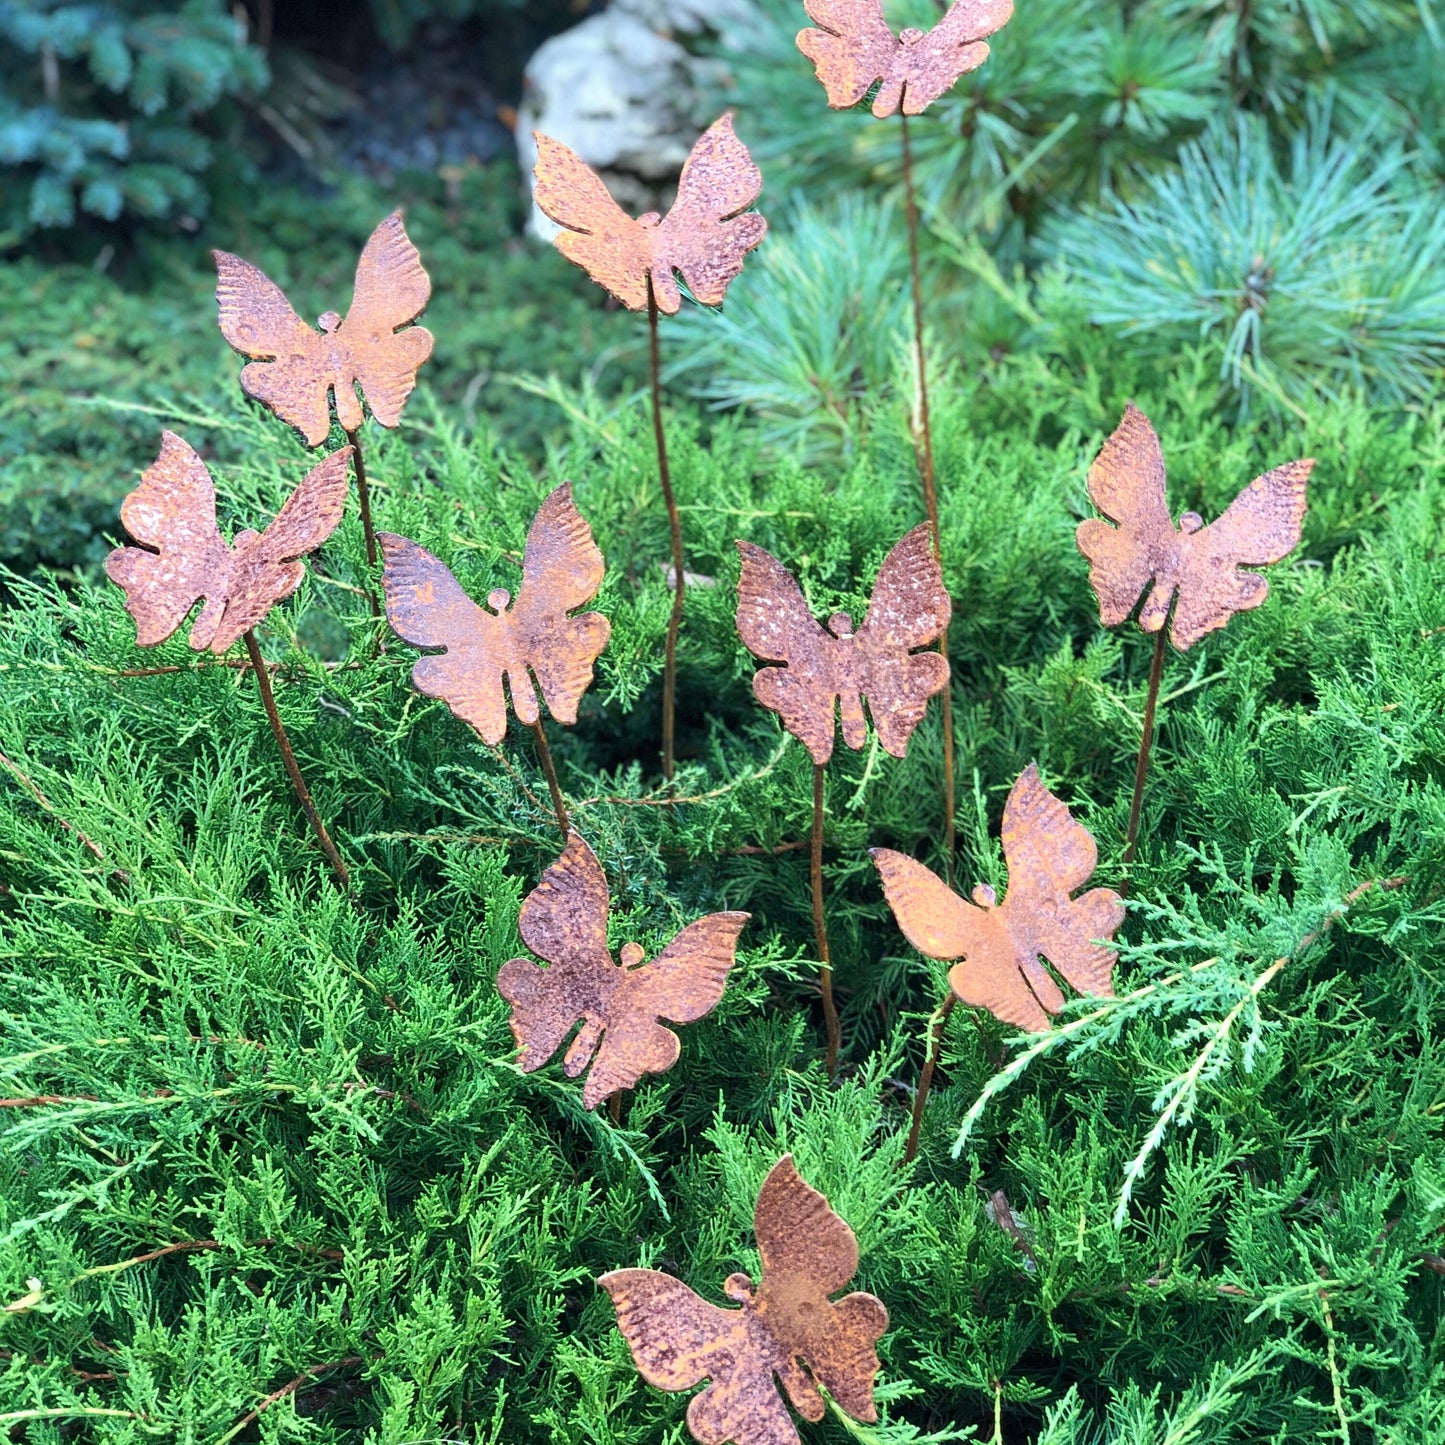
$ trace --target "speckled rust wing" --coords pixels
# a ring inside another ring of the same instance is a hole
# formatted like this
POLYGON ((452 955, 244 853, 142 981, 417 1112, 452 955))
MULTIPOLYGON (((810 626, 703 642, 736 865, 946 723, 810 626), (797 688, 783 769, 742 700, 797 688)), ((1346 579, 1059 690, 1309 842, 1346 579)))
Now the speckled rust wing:
POLYGON ((204 462, 180 436, 165 431, 159 456, 121 506, 122 523, 139 546, 117 547, 107 559, 106 572, 126 593, 126 605, 136 623, 138 645, 153 645, 172 635, 203 596, 206 600, 188 638, 192 649, 223 653, 298 586, 304 573, 299 558, 324 543, 340 520, 349 484, 350 447, 334 452, 311 470, 264 533, 239 532, 234 549, 227 547, 217 528, 214 485, 204 462))
POLYGON ((731 116, 724 115, 697 140, 683 169, 675 202, 665 219, 651 212, 636 220, 627 216, 608 193, 600 178, 568 147, 537 132, 533 197, 540 209, 563 229, 555 239, 559 250, 626 306, 637 311, 646 307, 649 273, 659 311, 674 315, 682 302, 673 272, 680 272, 699 302, 720 305, 728 284, 740 273, 746 254, 760 243, 767 229, 764 218, 748 210, 761 191, 762 175, 733 131, 731 116))
MULTIPOLYGON (((703 1017, 721 1000, 735 959, 738 936, 750 915, 740 912, 710 914, 685 927, 652 963, 638 967, 642 954, 635 944, 623 947, 621 975, 603 1010, 601 1039, 583 1090, 584 1107, 591 1108, 621 1090, 634 1088, 644 1075, 667 1072, 679 1058, 682 1043, 674 1031, 661 1026, 660 1019, 685 1025, 703 1017)), ((569 1056, 569 1073, 579 1072, 587 1060, 579 1057, 573 1070, 569 1056)))
POLYGON ((731 1311, 707 1304, 683 1283, 653 1270, 623 1270, 603 1276, 598 1282, 612 1296, 621 1330, 642 1376, 658 1388, 677 1392, 709 1379, 710 1385, 690 1402, 687 1416, 690 1432, 703 1445, 799 1445, 798 1432, 779 1394, 777 1380, 802 1416, 816 1422, 824 1413, 820 1382, 850 1416, 865 1423, 877 1420, 872 1390, 879 1363, 874 1346, 887 1327, 887 1310, 874 1296, 857 1291, 835 1302, 828 1296, 849 1283, 857 1267, 857 1246, 851 1230, 798 1174, 790 1154, 771 1170, 758 1196, 754 1221, 764 1273, 756 1291, 745 1274, 730 1275, 723 1291, 744 1308, 731 1311))
POLYGON ((594 853, 580 836, 572 834, 562 855, 549 867, 522 905, 518 926, 528 948, 551 965, 544 970, 528 959, 514 958, 503 965, 497 979, 499 993, 512 1006, 511 1027, 519 1047, 518 1065, 525 1072, 535 1071, 548 1061, 580 1020, 597 1015, 614 986, 618 971, 607 948, 609 893, 605 877, 594 853))
POLYGON ((1115 891, 1098 887, 1076 899, 1072 894, 1092 877, 1098 853, 1091 835, 1044 785, 1032 763, 1017 779, 1006 802, 1002 830, 1009 885, 1002 905, 986 884, 975 888, 973 904, 961 898, 925 866, 890 849, 872 849, 888 901, 905 936, 927 957, 962 960, 949 973, 950 986, 961 1002, 990 1010, 996 1017, 1031 1032, 1040 1032, 1063 1006, 1064 995, 1040 960, 1045 959, 1076 991, 1093 996, 1111 996, 1116 953, 1095 940, 1110 938, 1125 917, 1122 901, 1115 891))
POLYGON ((902 759, 912 734, 924 714, 929 699, 948 685, 949 663, 940 653, 914 651, 939 640, 951 617, 951 606, 927 524, 920 524, 903 537, 890 551, 879 570, 868 610, 855 642, 859 691, 867 698, 871 717, 884 750, 902 759))
POLYGON ((519 720, 531 726, 541 715, 533 675, 552 714, 560 723, 576 723, 579 700, 592 680, 594 662, 610 638, 610 621, 599 613, 569 614, 595 595, 603 576, 603 560, 589 529, 573 503, 570 484, 562 484, 545 499, 529 530, 523 562, 523 580, 514 604, 507 589, 492 589, 485 609, 470 599, 445 564, 428 551, 398 534, 378 533, 383 556, 383 588, 388 619, 397 635, 415 646, 446 650, 416 662, 411 676, 419 691, 442 700, 490 745, 501 743, 507 728, 507 693, 519 720))
POLYGON ((885 20, 880 0, 804 0, 807 13, 819 28, 802 30, 797 37, 798 48, 812 61, 831 108, 847 109, 861 101, 875 82, 881 82, 871 110, 876 118, 885 118, 900 109, 914 116, 953 87, 961 75, 980 66, 990 53, 984 39, 1001 28, 1012 15, 1012 0, 958 0, 932 30, 905 29, 896 39, 885 20))
POLYGON ((343 321, 334 311, 322 315, 317 332, 299 317, 280 289, 254 265, 224 251, 213 252, 218 272, 217 298, 221 333, 238 352, 254 359, 241 372, 242 389, 300 432, 309 446, 321 445, 330 429, 332 393, 340 425, 350 433, 360 426, 364 417, 355 391, 358 382, 378 423, 396 427, 405 401, 415 385, 417 368, 432 354, 433 338, 425 328, 411 325, 427 305, 431 285, 398 211, 379 224, 363 251, 357 268, 352 305, 343 321))
POLYGON ((901 758, 931 696, 948 684, 948 663, 940 654, 913 651, 937 640, 950 618, 950 605, 925 523, 906 534, 890 551, 879 571, 866 619, 855 635, 847 613, 833 614, 825 630, 813 617, 797 582, 775 557, 750 542, 737 542, 742 561, 736 622, 740 637, 758 659, 783 666, 761 668, 754 676, 754 693, 808 749, 816 764, 824 765, 831 756, 838 715, 846 745, 861 749, 867 735, 862 703, 865 699, 883 748, 901 758))
POLYGON ((1090 563, 1090 577, 1106 627, 1123 623, 1147 591, 1138 620, 1143 631, 1157 632, 1168 622, 1170 605, 1178 598, 1169 635, 1175 646, 1184 651, 1209 632, 1223 627, 1234 613, 1261 605, 1269 589, 1265 577, 1246 569, 1279 561, 1298 545, 1306 503, 1306 486, 1313 460, 1291 462, 1254 480, 1217 521, 1205 527, 1199 515, 1187 511, 1176 529, 1167 506, 1164 459, 1155 431, 1132 403, 1091 468, 1088 480, 1089 495, 1106 520, 1088 519, 1076 529, 1077 546, 1090 563))

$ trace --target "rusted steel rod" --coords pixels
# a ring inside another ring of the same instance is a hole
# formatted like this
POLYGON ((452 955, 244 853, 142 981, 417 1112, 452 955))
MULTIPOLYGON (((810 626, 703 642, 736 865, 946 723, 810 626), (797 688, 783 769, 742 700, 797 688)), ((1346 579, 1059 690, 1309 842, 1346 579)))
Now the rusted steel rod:
POLYGON ((540 763, 547 780, 552 802, 564 840, 568 839, 571 829, 569 817, 564 798, 561 790, 555 765, 540 717, 532 725, 540 763))
POLYGON ((927 1051, 913 1103, 910 1126, 902 1163, 910 1163, 916 1156, 924 1111, 931 1087, 948 1021, 956 1004, 956 997, 951 988, 932 1018, 927 1051))
POLYGON ((1167 629, 1162 626, 1156 634, 1151 664, 1140 745, 1136 761, 1136 769, 1126 834, 1126 845, 1122 861, 1127 866, 1133 861, 1136 851, 1144 788, 1149 769, 1155 726, 1157 705, 1165 657, 1167 629))
POLYGON ((673 595, 665 646, 662 729, 662 764, 664 778, 670 781, 674 775, 675 757, 676 650, 684 602, 685 581, 681 523, 671 481, 661 406, 660 355, 657 301, 649 271, 647 282, 647 295, 649 330, 649 361, 652 416, 660 481, 669 522, 673 577, 673 595))
POLYGON ((841 1042, 841 1031, 832 988, 832 970, 824 907, 822 868, 822 856, 824 821, 824 766, 815 763, 813 789, 813 817, 811 837, 811 883, 812 907, 816 944, 820 965, 820 985, 827 1032, 826 1071, 831 1078, 834 1073, 841 1042))

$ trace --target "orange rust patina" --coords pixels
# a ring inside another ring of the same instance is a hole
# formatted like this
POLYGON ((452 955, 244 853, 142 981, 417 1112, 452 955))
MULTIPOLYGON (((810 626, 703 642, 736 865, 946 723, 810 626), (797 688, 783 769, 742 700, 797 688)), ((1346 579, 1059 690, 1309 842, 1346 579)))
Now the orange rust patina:
POLYGON ((862 101, 875 83, 881 81, 871 109, 875 117, 886 118, 901 108, 905 115, 917 115, 953 87, 961 75, 980 66, 991 51, 983 39, 999 30, 1012 17, 1012 0, 957 0, 932 30, 905 29, 895 38, 884 16, 881 0, 805 0, 806 12, 819 28, 804 28, 797 36, 797 47, 812 61, 831 108, 847 109, 862 101))
POLYGON ((574 1078, 592 1062, 582 1095, 588 1110, 620 1090, 634 1088, 643 1075, 667 1071, 680 1057, 680 1039, 658 1022, 690 1023, 706 1015, 720 1001, 734 960, 737 939, 749 915, 738 911, 710 914, 685 927, 653 962, 643 966, 644 950, 634 942, 623 945, 620 966, 613 962, 607 944, 610 893, 601 866, 587 843, 574 832, 562 854, 523 903, 518 926, 527 947, 550 964, 545 970, 526 958, 512 958, 498 971, 498 991, 511 1006, 511 1027, 520 1048, 519 1065, 527 1073, 544 1066, 579 1022, 583 1023, 565 1054, 564 1071, 574 1078))
POLYGON ((555 239, 559 250, 626 306, 637 311, 647 306, 649 277, 659 311, 674 315, 682 302, 673 272, 681 273, 692 295, 704 305, 720 305, 730 282, 741 272, 746 254, 760 244, 768 226, 763 216, 747 210, 761 193, 762 175, 733 131, 731 115, 724 115, 699 138, 682 170, 674 205, 664 218, 653 211, 633 220, 613 201, 600 178, 568 147, 537 132, 538 157, 534 172, 534 201, 562 230, 555 239))
POLYGON ((318 463, 296 488, 272 523, 261 534, 247 529, 236 535, 234 548, 226 545, 217 527, 215 487, 205 463, 182 438, 166 430, 159 456, 121 505, 121 518, 127 532, 140 546, 117 547, 106 560, 106 574, 126 592, 126 606, 136 624, 138 646, 154 645, 173 634, 203 597, 206 601, 189 635, 190 647, 220 655, 265 618, 273 605, 295 591, 305 573, 299 558, 321 546, 341 519, 349 484, 350 447, 342 448, 318 463))
POLYGON ((485 609, 470 599, 447 567, 426 549, 398 534, 378 533, 384 561, 383 584, 387 617, 398 636, 415 646, 446 649, 439 655, 424 657, 413 666, 412 681, 421 693, 438 698, 493 746, 501 741, 507 730, 504 678, 518 719, 529 726, 539 721, 539 702, 530 677, 534 675, 552 716, 562 723, 575 724, 580 698, 592 681, 594 663, 610 637, 610 621, 600 613, 568 614, 594 597, 605 573, 603 559, 588 526, 573 504, 570 483, 563 483, 544 500, 528 532, 523 561, 523 577, 514 602, 506 588, 490 591, 485 609))
POLYGON ((1009 883, 1002 904, 991 887, 979 884, 973 891, 973 903, 961 898, 927 867, 891 849, 871 849, 887 898, 903 933, 922 954, 940 960, 963 959, 949 971, 949 984, 959 1001, 986 1009, 1000 1019, 1030 1031, 1044 1030, 1065 1001, 1061 990, 1039 959, 1044 958, 1075 989, 1090 996, 1111 997, 1116 952, 1097 941, 1110 938, 1124 920, 1124 907, 1118 892, 1100 887, 1074 899, 1073 892, 1089 880, 1098 862, 1094 838, 1042 783, 1036 766, 1030 763, 1012 787, 1003 814, 1002 838, 1009 883))
POLYGON ((255 266, 227 252, 213 251, 218 270, 217 298, 221 333, 235 350, 254 359, 241 373, 242 389, 300 432, 309 446, 320 446, 331 428, 330 394, 334 392, 337 420, 349 435, 359 429, 364 417, 356 391, 358 383, 375 419, 386 428, 398 425, 404 404, 416 384, 416 372, 432 353, 433 337, 425 328, 412 325, 430 298, 430 282, 397 210, 376 228, 363 250, 357 267, 352 304, 344 319, 334 312, 322 314, 316 331, 298 316, 279 287, 255 266))
POLYGON ((893 756, 902 757, 931 697, 948 685, 949 665, 939 653, 913 651, 937 640, 949 623, 951 607, 926 523, 905 535, 888 553, 879 571, 868 611, 856 634, 848 613, 832 614, 826 628, 816 621, 795 578, 767 551, 747 541, 737 543, 742 558, 736 626, 743 641, 758 659, 785 665, 759 669, 752 684, 759 702, 780 715, 786 729, 801 741, 819 766, 828 762, 834 745, 835 711, 840 706, 844 742, 854 750, 862 747, 866 734, 862 702, 866 700, 881 746, 893 756))
POLYGON ((872 1389, 880 1365, 875 1346, 889 1324, 886 1306, 872 1294, 854 1291, 835 1301, 828 1297, 851 1282, 860 1259, 855 1235, 819 1192, 802 1180, 789 1153, 779 1160, 765 1179, 755 1205, 754 1225, 763 1272, 759 1285, 741 1273, 729 1276, 722 1287, 727 1297, 742 1304, 741 1311, 714 1306, 669 1274, 643 1269, 617 1270, 598 1279, 613 1299, 621 1329, 641 1376, 659 1389, 681 1392, 709 1379, 711 1383, 688 1404, 687 1421, 693 1437, 704 1445, 799 1445, 799 1435, 775 1382, 805 1419, 819 1422, 826 1412, 820 1385, 849 1416, 868 1424, 878 1419, 872 1389))
POLYGON ((1205 526, 1199 514, 1186 511, 1175 528, 1166 499, 1164 462, 1158 437, 1146 417, 1131 404, 1089 471, 1087 491, 1107 520, 1089 519, 1079 525, 1075 541, 1090 564, 1090 578, 1105 626, 1124 622, 1148 588, 1138 625, 1146 632, 1158 633, 1168 621, 1171 603, 1177 595, 1169 637, 1176 648, 1184 651, 1209 632, 1223 627, 1234 613, 1258 607, 1268 594, 1266 578, 1244 569, 1278 562, 1299 544, 1306 505, 1306 484, 1315 461, 1307 459, 1287 463, 1255 479, 1214 523, 1205 526))

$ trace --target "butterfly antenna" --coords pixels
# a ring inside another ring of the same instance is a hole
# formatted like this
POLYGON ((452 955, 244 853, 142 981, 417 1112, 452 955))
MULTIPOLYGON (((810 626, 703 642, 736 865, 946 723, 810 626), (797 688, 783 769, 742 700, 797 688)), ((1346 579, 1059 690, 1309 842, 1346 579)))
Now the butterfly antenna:
POLYGON ((1148 684, 1140 745, 1137 757, 1134 783, 1126 834, 1126 845, 1122 860, 1126 867, 1131 864, 1135 855, 1141 814, 1143 792, 1149 769, 1155 726, 1157 704, 1162 676, 1170 618, 1166 618, 1156 634, 1148 684))
POLYGON ((822 856, 824 813, 824 765, 814 763, 813 816, 811 839, 811 884, 813 917, 816 943, 820 964, 820 986, 827 1031, 826 1071, 831 1080, 834 1073, 841 1040, 841 1032, 832 987, 832 973, 823 899, 822 856))
MULTIPOLYGON (((901 106, 899 112, 902 140, 902 166, 905 192, 914 326, 914 346, 918 393, 918 412, 914 429, 917 461, 934 552, 942 567, 941 529, 932 444, 924 336, 924 314, 918 244, 919 215, 914 182, 908 118, 901 106)), ((954 742, 950 683, 942 692, 944 847, 945 880, 951 885, 956 842, 954 742)), ((940 633, 940 653, 948 658, 947 627, 940 633)))
POLYGON ((673 580, 673 598, 666 637, 663 694, 662 737, 662 762, 664 779, 670 782, 674 775, 675 743, 676 649, 684 602, 685 580, 680 516, 672 488, 661 409, 660 356, 657 303, 650 269, 646 277, 649 332, 649 362, 652 415, 660 483, 669 519, 673 580))
POLYGON ((284 764, 304 813, 344 892, 350 893, 349 873, 316 808, 298 765, 277 709, 268 669, 252 630, 246 630, 244 638, 252 670, 256 677, 264 708, 284 764))

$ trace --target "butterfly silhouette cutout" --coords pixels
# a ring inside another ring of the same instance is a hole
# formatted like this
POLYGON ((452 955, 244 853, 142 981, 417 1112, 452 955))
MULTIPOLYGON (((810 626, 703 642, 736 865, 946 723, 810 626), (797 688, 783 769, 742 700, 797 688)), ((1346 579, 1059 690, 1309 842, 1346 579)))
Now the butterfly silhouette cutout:
POLYGON ((711 1383, 688 1404, 687 1423, 694 1438, 705 1445, 799 1445, 799 1434, 774 1382, 776 1377, 799 1414, 814 1422, 826 1413, 820 1384, 852 1418, 869 1424, 877 1419, 872 1386, 880 1365, 874 1346, 889 1324, 885 1306, 872 1294, 854 1291, 835 1301, 828 1298, 853 1280, 859 1257, 854 1232, 800 1176, 789 1153, 779 1160, 765 1179, 755 1204, 754 1225, 763 1272, 757 1287, 741 1272, 728 1277, 722 1289, 741 1309, 714 1306, 670 1275, 646 1269, 617 1270, 598 1279, 613 1299, 620 1329, 644 1380, 662 1390, 681 1392, 709 1379, 711 1383))
POLYGON ((522 904, 518 927, 528 948, 551 965, 544 969, 524 957, 511 959, 498 971, 498 991, 511 1006, 511 1027, 519 1046, 519 1067, 529 1073, 543 1066, 580 1021, 582 1025, 565 1054, 564 1072, 573 1079, 592 1063, 583 1091, 583 1106, 589 1109, 620 1090, 633 1088, 644 1074, 665 1072, 679 1059, 679 1036, 658 1022, 690 1023, 706 1015, 721 999, 735 956, 737 938, 750 915, 739 912, 712 913, 686 926, 654 961, 643 966, 644 950, 634 942, 625 944, 615 965, 606 944, 610 903, 607 882, 595 854, 581 837, 572 832, 563 851, 522 904))
POLYGON ((533 676, 555 720, 575 724, 580 698, 592 681, 594 662, 609 640, 611 622, 600 613, 568 614, 595 596, 604 574, 603 559, 588 526, 575 507, 570 484, 564 483, 546 497, 529 528, 522 565, 523 579, 514 601, 506 588, 492 589, 483 608, 469 598, 448 568, 430 552, 403 536, 378 533, 384 561, 383 584, 387 617, 396 634, 414 646, 445 649, 415 662, 411 679, 420 692, 440 699, 493 746, 504 738, 508 722, 504 680, 519 721, 535 725, 540 714, 533 676))
POLYGON ((675 315, 682 300, 673 272, 681 272, 693 296, 704 305, 721 305, 728 284, 741 273, 746 254, 762 243, 768 225, 761 215, 747 210, 761 192, 762 175, 733 130, 731 115, 724 115, 699 137, 683 167, 674 203, 665 218, 653 211, 633 220, 613 201, 600 178, 569 147, 537 132, 534 136, 539 153, 534 172, 534 201, 563 230, 556 236, 556 247, 628 308, 639 311, 647 305, 649 276, 658 310, 675 315))
POLYGON ((220 655, 265 618, 272 606, 295 591, 305 572, 299 558, 319 547, 332 534, 342 515, 349 485, 350 446, 331 454, 308 473, 264 532, 245 530, 236 535, 234 547, 227 547, 217 527, 215 486, 205 463, 180 436, 165 430, 159 456, 121 505, 121 521, 138 546, 118 546, 106 559, 106 574, 126 592, 126 607, 136 624, 138 646, 153 646, 173 634, 203 597, 206 601, 188 636, 191 648, 220 655))
POLYGON ((819 28, 806 28, 798 33, 796 45, 813 63, 832 109, 848 109, 864 98, 875 83, 881 81, 871 109, 875 118, 886 118, 901 108, 905 115, 917 115, 953 87, 961 75, 980 66, 991 51, 983 39, 1001 29, 1013 12, 1012 0, 957 0, 932 30, 904 29, 896 38, 885 20, 881 0, 805 0, 805 10, 819 28))
POLYGON ((736 625, 741 638, 756 658, 785 665, 758 669, 752 684, 761 705, 779 714, 787 730, 804 744, 818 766, 828 762, 834 746, 835 708, 840 711, 844 741, 851 749, 861 749, 867 732, 861 703, 865 698, 882 748, 901 759, 931 697, 948 685, 949 664, 940 653, 913 651, 937 640, 947 626, 951 608, 927 524, 919 524, 892 547, 879 570, 865 619, 855 633, 848 613, 833 613, 826 628, 816 621, 794 576, 770 553, 746 540, 737 543, 742 559, 736 625))
POLYGON ((280 288, 255 266, 225 251, 212 252, 218 269, 217 298, 221 333, 236 351, 255 359, 241 371, 242 389, 299 431, 312 448, 324 442, 331 426, 330 394, 334 393, 337 419, 345 432, 355 433, 364 419, 356 388, 359 383, 375 419, 386 428, 398 425, 404 403, 415 386, 417 369, 432 355, 433 337, 427 329, 412 325, 430 298, 430 281, 397 210, 376 228, 363 250, 357 267, 352 304, 343 320, 335 311, 322 314, 317 332, 299 317, 280 288))
POLYGON ((1109 521, 1088 518, 1077 527, 1076 543, 1090 564, 1090 577, 1106 627, 1123 623, 1148 588, 1138 623, 1145 632, 1159 632, 1169 619, 1170 604, 1177 597, 1169 634, 1175 647, 1184 651, 1209 632, 1223 627, 1234 613, 1259 607, 1269 592, 1266 578, 1248 569, 1280 561, 1299 544, 1306 505, 1306 485, 1315 461, 1309 458, 1288 463, 1254 479, 1215 522, 1206 526, 1197 512, 1184 512, 1176 529, 1166 500, 1164 460, 1158 437, 1146 417, 1131 404, 1090 469, 1087 482, 1090 498, 1109 521))
POLYGON ((1043 784, 1035 764, 1028 765, 1012 787, 1003 814, 1002 838, 1009 883, 1002 904, 991 887, 979 884, 973 891, 973 903, 961 898, 927 867, 886 847, 871 850, 888 901, 905 936, 923 955, 940 960, 962 959, 949 972, 949 984, 957 998, 1031 1032, 1043 1031, 1065 1003, 1062 990, 1040 960, 1045 959, 1078 993, 1111 998, 1116 952, 1097 941, 1110 938, 1125 918, 1120 894, 1100 887, 1075 898, 1072 894, 1090 879, 1098 862, 1094 838, 1043 784))

